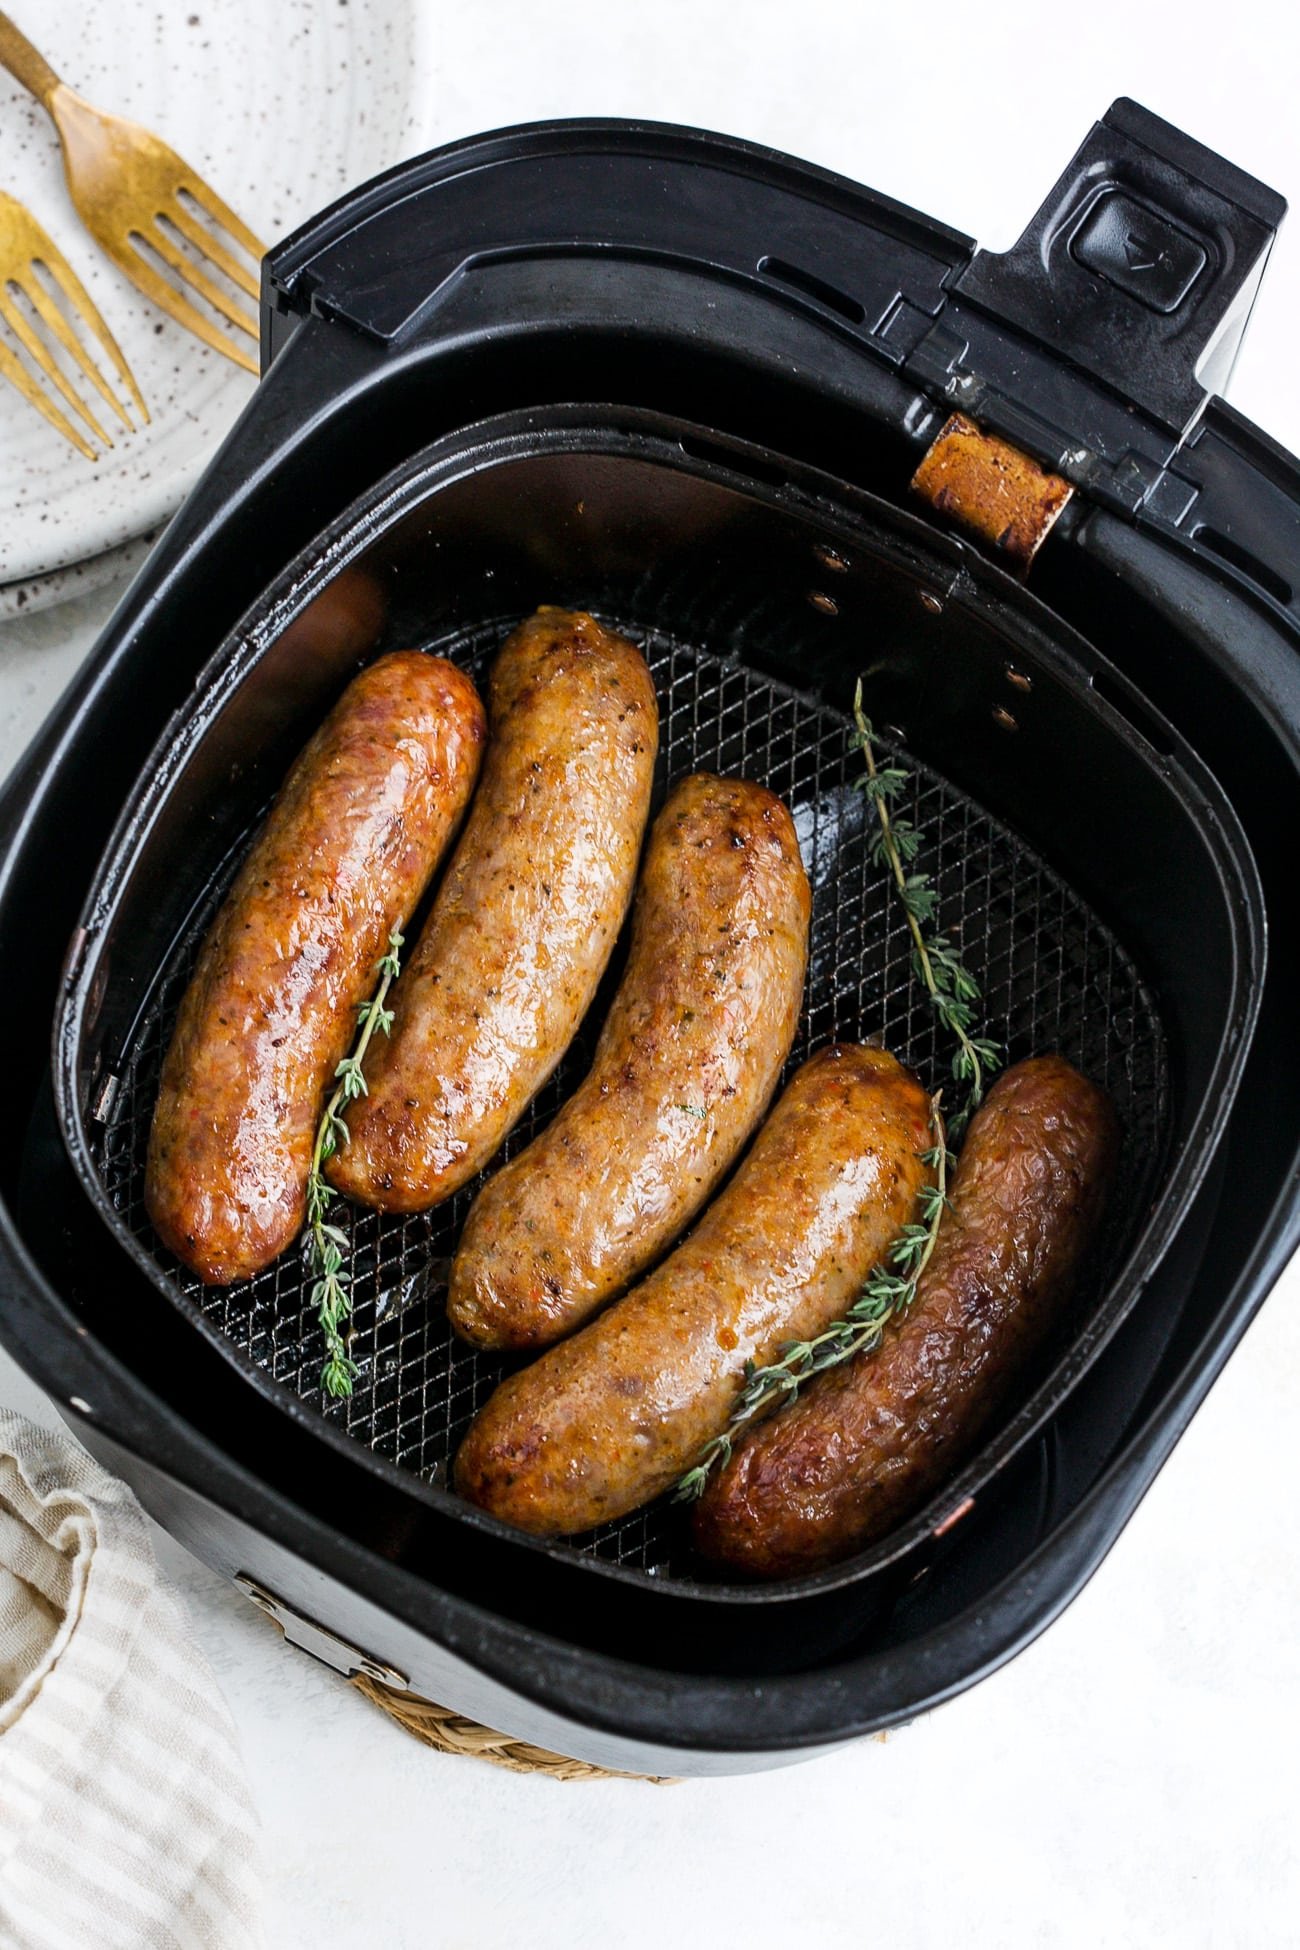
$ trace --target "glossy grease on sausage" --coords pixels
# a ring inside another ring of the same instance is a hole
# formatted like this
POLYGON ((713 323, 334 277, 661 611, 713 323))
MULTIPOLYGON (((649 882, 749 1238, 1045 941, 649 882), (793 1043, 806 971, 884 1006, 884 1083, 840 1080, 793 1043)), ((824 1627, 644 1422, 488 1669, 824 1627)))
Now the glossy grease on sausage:
POLYGON ((329 1177, 347 1195, 387 1211, 420 1211, 448 1198, 487 1162, 564 1054, 592 998, 628 909, 647 812, 658 736, 653 680, 638 650, 585 614, 543 608, 510 635, 493 668, 489 705, 491 738, 478 794, 420 940, 392 994, 394 1029, 367 1065, 368 1094, 349 1110, 350 1141, 330 1163, 329 1177))
POLYGON ((695 1542, 705 1557, 731 1570, 763 1577, 794 1576, 850 1555, 898 1526, 958 1467, 1010 1400, 1059 1316, 1098 1227, 1118 1148, 1118 1127, 1108 1098, 1057 1055, 1019 1063, 995 1082, 967 1132, 933 1255, 908 1317, 890 1328, 878 1351, 816 1378, 794 1403, 740 1439, 728 1466, 711 1482, 695 1512, 695 1542))
POLYGON ((460 1494, 513 1525, 538 1534, 570 1534, 621 1515, 667 1490, 725 1426, 750 1360, 763 1365, 784 1343, 816 1334, 842 1311, 913 1211, 927 1173, 920 1159, 930 1142, 928 1100, 919 1083, 883 1050, 840 1044, 824 1049, 802 1066, 781 1096, 739 1169, 685 1242, 652 1274, 596 1320, 500 1386, 470 1428, 456 1459, 455 1480, 460 1494))
POLYGON ((543 1134, 487 1182, 471 1209, 451 1273, 447 1312, 459 1333, 482 1347, 542 1346, 575 1328, 655 1261, 705 1203, 766 1111, 796 1031, 805 975, 811 898, 790 813, 778 798, 758 784, 700 774, 675 787, 651 831, 636 899, 628 963, 585 1080, 543 1134))
POLYGON ((164 1243, 207 1282, 226 1284, 258 1273, 290 1243, 303 1223, 310 1158, 326 1085, 355 1035, 357 1008, 371 990, 390 929, 404 927, 465 811, 477 775, 486 734, 484 708, 470 679, 443 659, 401 651, 378 660, 356 677, 297 761, 206 938, 169 1045, 151 1131, 146 1174, 146 1207, 164 1243))

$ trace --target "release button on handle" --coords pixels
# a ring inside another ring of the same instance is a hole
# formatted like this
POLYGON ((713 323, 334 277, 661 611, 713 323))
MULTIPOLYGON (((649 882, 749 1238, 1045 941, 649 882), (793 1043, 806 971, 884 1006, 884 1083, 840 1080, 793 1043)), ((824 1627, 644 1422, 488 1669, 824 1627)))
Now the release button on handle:
POLYGON ((1207 251, 1197 240, 1152 209, 1113 188, 1093 203, 1070 240, 1070 253, 1079 263, 1108 280, 1154 312, 1168 314, 1176 310, 1187 297, 1207 263, 1207 251))

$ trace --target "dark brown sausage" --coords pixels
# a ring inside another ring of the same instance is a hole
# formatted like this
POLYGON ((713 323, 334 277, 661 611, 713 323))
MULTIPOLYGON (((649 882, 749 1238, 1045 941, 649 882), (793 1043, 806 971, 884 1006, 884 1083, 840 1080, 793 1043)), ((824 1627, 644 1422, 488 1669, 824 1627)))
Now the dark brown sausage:
POLYGON ((404 927, 464 812, 476 779, 486 734, 483 707, 471 680, 443 659, 402 651, 378 660, 356 678, 298 759, 204 943, 168 1051, 150 1137, 146 1184, 146 1208, 161 1239, 206 1281, 223 1284, 251 1276, 273 1261, 301 1228, 312 1146, 326 1086, 356 1033, 356 1009, 371 990, 390 929, 404 927))
POLYGON ((367 1065, 369 1093, 348 1112, 351 1140, 328 1168, 337 1189, 385 1211, 420 1211, 450 1196, 489 1160, 568 1047, 607 963, 630 899, 648 807, 657 742, 657 712, 652 680, 640 652, 587 615, 546 608, 518 628, 503 646, 493 671, 490 694, 491 741, 475 803, 414 955, 392 994, 394 1030, 367 1065))
POLYGON ((796 1030, 804 981, 811 898, 790 813, 771 792, 747 781, 695 775, 676 786, 651 830, 636 900, 628 965, 602 1031, 590 1073, 550 1126, 487 1183, 471 1209, 452 1270, 447 1311, 460 1334, 483 1347, 541 1346, 574 1329, 654 1262, 701 1208, 752 1134, 770 1101, 796 1030))
POLYGON ((795 1402, 741 1439, 727 1468, 710 1484, 695 1512, 695 1541, 705 1557, 732 1570, 763 1577, 798 1575, 849 1555, 898 1526, 959 1465, 1006 1405, 1063 1306, 1098 1224, 1117 1154, 1118 1128, 1109 1099, 1059 1056, 1023 1061, 997 1080, 969 1127, 933 1255, 908 1318, 889 1330, 878 1351, 818 1377, 795 1402))
POLYGON ((814 1336, 841 1312, 912 1212, 926 1175, 920 1156, 929 1146, 929 1103, 920 1083, 880 1049, 840 1045, 821 1050, 796 1073, 756 1138, 748 1156, 686 1241, 646 1280, 591 1324, 500 1385, 472 1426, 456 1459, 455 1482, 462 1495, 513 1525, 540 1534, 572 1533, 621 1515, 668 1489, 726 1424, 749 1360, 763 1365, 789 1340, 814 1336))

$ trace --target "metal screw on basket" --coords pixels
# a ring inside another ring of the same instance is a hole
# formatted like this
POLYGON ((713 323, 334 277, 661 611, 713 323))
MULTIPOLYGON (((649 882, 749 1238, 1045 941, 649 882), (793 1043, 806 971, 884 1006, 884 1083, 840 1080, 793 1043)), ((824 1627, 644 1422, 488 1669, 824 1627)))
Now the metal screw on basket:
POLYGON ((144 295, 206 343, 252 373, 258 373, 256 312, 230 292, 229 284, 255 302, 260 294, 256 266, 265 252, 256 237, 188 164, 149 130, 91 106, 66 85, 5 13, 0 12, 0 63, 47 109, 59 133, 69 191, 80 218, 102 249, 144 295), (223 330, 192 302, 186 291, 198 296, 251 345, 223 330), (229 285, 210 276, 211 267, 220 272, 229 285), (237 249, 231 250, 217 233, 222 231, 237 249))
POLYGON ((142 424, 151 418, 133 374, 103 318, 69 264, 31 212, 12 196, 0 191, 0 316, 27 356, 26 363, 12 347, 0 339, 0 373, 88 459, 94 462, 114 441, 73 380, 78 376, 96 390, 127 431, 134 430, 130 414, 110 385, 95 355, 110 366, 142 424), (79 425, 59 406, 57 394, 83 425, 79 425))

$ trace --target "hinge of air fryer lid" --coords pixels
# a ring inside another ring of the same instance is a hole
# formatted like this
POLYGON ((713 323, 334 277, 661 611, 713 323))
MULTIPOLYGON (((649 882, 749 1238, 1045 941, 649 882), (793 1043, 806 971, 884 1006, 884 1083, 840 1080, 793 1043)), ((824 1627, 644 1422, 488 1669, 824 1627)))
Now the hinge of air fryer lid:
POLYGON ((235 1574, 234 1583, 262 1611, 279 1625, 286 1640, 327 1666, 349 1678, 359 1674, 398 1690, 408 1690, 409 1679, 396 1669, 376 1660, 295 1609, 246 1573, 235 1574))
POLYGON ((1278 194, 1131 101, 1119 100, 1094 128, 1018 242, 1007 253, 978 252, 954 278, 944 310, 906 362, 905 371, 927 396, 970 416, 1111 509, 1133 517, 1155 492, 1211 395, 1226 384, 1285 204, 1278 194))

